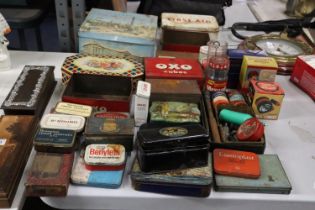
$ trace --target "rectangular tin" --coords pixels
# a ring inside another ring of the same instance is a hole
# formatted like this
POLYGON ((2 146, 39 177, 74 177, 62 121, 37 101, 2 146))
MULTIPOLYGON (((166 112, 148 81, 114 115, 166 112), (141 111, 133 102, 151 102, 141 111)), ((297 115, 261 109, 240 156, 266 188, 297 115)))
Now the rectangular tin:
MULTIPOLYGON (((224 124, 220 123, 217 112, 215 110, 212 104, 211 98, 209 92, 204 92, 203 95, 206 108, 207 112, 207 116, 210 127, 211 138, 210 145, 211 151, 216 148, 234 149, 237 150, 253 152, 259 154, 263 154, 266 146, 266 140, 264 135, 259 141, 237 141, 234 137, 232 141, 227 140, 225 135, 224 124)), ((237 106, 227 105, 223 107, 233 111, 243 112, 249 114, 253 116, 255 115, 252 109, 248 106, 237 106)))
POLYGON ((97 75, 87 74, 73 74, 64 92, 62 97, 62 101, 81 104, 101 108, 106 108, 107 111, 120 112, 130 112, 130 102, 132 95, 132 82, 130 77, 112 76, 97 75))
POLYGON ((66 196, 67 194, 71 171, 74 157, 74 153, 68 154, 47 153, 37 152, 34 158, 33 163, 28 175, 25 185, 26 195, 29 196, 66 196))
POLYGON ((32 147, 32 139, 35 132, 36 131, 37 121, 36 117, 28 115, 7 115, 0 117, 0 185, 0 208, 10 208, 16 193, 22 175, 32 147))
POLYGON ((162 13, 162 21, 161 25, 162 31, 162 46, 163 50, 178 51, 198 52, 201 45, 206 45, 209 40, 217 40, 219 28, 216 18, 212 16, 202 15, 187 14, 167 13, 162 13))
POLYGON ((34 138, 34 139, 33 143, 36 150, 36 151, 43 152, 68 153, 70 153, 74 151, 76 135, 76 132, 73 130, 53 129, 49 129, 39 128, 34 138))
POLYGON ((212 184, 212 164, 211 155, 209 155, 208 163, 205 167, 201 167, 186 169, 181 169, 168 172, 150 174, 142 172, 137 159, 136 158, 134 162, 131 171, 131 179, 133 187, 137 190, 151 192, 167 194, 176 195, 192 196, 201 197, 205 197, 209 196, 212 184))
POLYGON ((81 132, 83 129, 85 125, 85 118, 81 116, 72 115, 60 114, 47 114, 43 116, 40 122, 40 124, 41 128, 52 129, 72 130, 76 132, 81 132))
POLYGON ((40 117, 44 111, 49 100, 54 90, 56 83, 54 76, 54 66, 38 66, 26 65, 23 69, 21 73, 1 106, 5 113, 6 114, 14 114, 25 115, 23 114, 32 115, 37 115, 40 117))
POLYGON ((167 79, 147 79, 145 80, 151 84, 151 95, 150 100, 153 101, 174 101, 192 103, 199 103, 201 99, 202 95, 197 82, 193 80, 187 80, 167 79))
POLYGON ((78 54, 66 57, 66 58, 62 66, 62 79, 63 83, 68 83, 73 73, 78 74, 87 74, 98 75, 113 76, 126 77, 131 78, 133 84, 136 88, 136 81, 144 79, 144 71, 143 58, 138 58, 134 56, 124 56, 102 55, 78 54))
POLYGON ((187 124, 179 125, 181 124, 173 125, 175 124, 162 125, 144 124, 139 129, 136 140, 138 148, 137 157, 142 171, 147 172, 155 172, 187 168, 205 166, 208 160, 209 140, 209 136, 204 127, 199 124, 187 124))
POLYGON ((156 36, 157 34, 157 22, 158 18, 155 16, 132 13, 126 13, 108 10, 98 9, 93 8, 89 13, 79 30, 78 36, 79 36, 79 53, 98 54, 113 54, 126 53, 142 57, 154 57, 156 52, 157 46, 156 36))
POLYGON ((193 80, 197 80, 200 90, 204 89, 203 88, 204 82, 204 73, 198 60, 197 59, 175 58, 145 58, 144 63, 145 63, 146 79, 170 79, 193 80))
POLYGON ((57 113, 63 114, 76 115, 84 117, 88 117, 91 115, 92 111, 92 107, 90 106, 78 104, 73 103, 59 102, 58 103, 55 108, 54 111, 57 113))
POLYGON ((119 188, 122 182, 123 177, 124 173, 124 168, 123 170, 109 171, 93 171, 86 169, 85 164, 83 158, 78 155, 76 155, 73 168, 71 175, 71 182, 74 184, 106 188, 119 188))
POLYGON ((134 114, 135 122, 136 126, 139 126, 147 122, 149 106, 149 102, 151 93, 151 84, 147 82, 142 81, 138 81, 137 88, 134 105, 135 106, 134 110, 134 114))
POLYGON ((135 124, 133 119, 118 119, 104 118, 90 117, 87 121, 85 130, 84 135, 86 144, 122 144, 125 148, 126 152, 131 152, 133 148, 133 144, 134 128, 135 124))
POLYGON ((259 155, 260 164, 261 168, 261 174, 259 178, 255 179, 242 178, 220 175, 215 175, 214 184, 215 182, 214 188, 216 191, 231 192, 248 192, 261 193, 284 194, 289 194, 292 188, 292 187, 287 176, 277 155, 259 155))

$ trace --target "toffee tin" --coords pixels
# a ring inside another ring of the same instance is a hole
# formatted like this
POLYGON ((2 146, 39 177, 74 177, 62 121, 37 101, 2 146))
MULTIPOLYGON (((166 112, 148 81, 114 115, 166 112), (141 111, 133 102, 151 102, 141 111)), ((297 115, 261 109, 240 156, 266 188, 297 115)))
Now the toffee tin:
POLYGON ((81 116, 72 115, 60 114, 47 114, 45 115, 44 115, 40 122, 40 124, 41 128, 54 129, 73 130, 77 132, 81 132, 83 130, 85 123, 85 118, 81 116))
POLYGON ((84 117, 88 117, 91 115, 92 111, 92 107, 90 106, 78 104, 72 103, 63 102, 59 102, 56 107, 55 110, 56 113, 65 114, 75 115, 84 117))
POLYGON ((53 129, 49 129, 39 128, 34 138, 33 144, 34 144, 36 151, 45 152, 67 153, 71 153, 74 149, 75 145, 76 132, 72 130, 53 129))
POLYGON ((86 168, 89 170, 120 170, 124 169, 126 160, 126 154, 124 146, 116 144, 91 144, 86 147, 85 152, 84 159, 86 168))

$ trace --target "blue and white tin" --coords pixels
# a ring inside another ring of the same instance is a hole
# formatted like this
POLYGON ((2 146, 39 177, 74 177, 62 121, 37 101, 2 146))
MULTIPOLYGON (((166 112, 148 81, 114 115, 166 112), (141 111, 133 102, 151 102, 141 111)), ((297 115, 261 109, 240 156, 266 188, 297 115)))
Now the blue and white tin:
POLYGON ((136 14, 134 13, 126 13, 108 10, 98 9, 93 8, 89 13, 79 30, 79 49, 80 53, 86 53, 96 55, 113 55, 130 54, 142 57, 155 57, 157 46, 156 34, 157 36, 157 22, 158 18, 156 16, 136 14))

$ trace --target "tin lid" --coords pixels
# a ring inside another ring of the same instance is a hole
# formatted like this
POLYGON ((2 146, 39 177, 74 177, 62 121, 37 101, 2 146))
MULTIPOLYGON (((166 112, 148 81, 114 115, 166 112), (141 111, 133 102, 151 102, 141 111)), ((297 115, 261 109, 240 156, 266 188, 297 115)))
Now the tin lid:
POLYGON ((255 117, 254 117, 247 120, 242 124, 239 127, 236 134, 238 140, 241 141, 259 141, 262 137, 264 133, 264 127, 262 123, 255 117))
POLYGON ((91 106, 83 105, 72 103, 63 102, 59 102, 56 107, 55 110, 55 112, 59 113, 64 114, 76 115, 84 117, 88 117, 90 116, 92 111, 92 107, 91 106))
POLYGON ((75 141, 76 135, 75 131, 71 130, 51 129, 39 128, 35 136, 34 141, 34 145, 41 146, 63 147, 65 148, 68 147, 73 147, 75 141))
POLYGON ((170 29, 187 31, 206 32, 218 32, 219 30, 219 26, 217 21, 215 17, 214 16, 204 15, 187 14, 169 13, 162 13, 161 18, 161 27, 164 29, 170 29))
POLYGON ((279 83, 273 82, 267 82, 254 80, 250 80, 251 85, 254 87, 255 91, 259 92, 260 93, 267 94, 282 95, 284 94, 284 90, 282 88, 279 83))
POLYGON ((148 98, 150 97, 151 91, 151 84, 148 82, 141 81, 139 80, 137 84, 137 88, 136 95, 141 97, 148 98))
POLYGON ((126 112, 111 112, 97 111, 99 112, 94 112, 92 113, 93 117, 98 118, 102 118, 119 119, 128 119, 130 118, 130 114, 126 112))
POLYGON ((54 129, 73 130, 77 132, 78 132, 82 131, 85 124, 85 118, 81 116, 72 115, 58 114, 48 114, 44 115, 40 122, 41 129, 42 128, 54 129))
POLYGON ((261 172, 260 171, 260 164, 259 159, 257 154, 251 152, 247 152, 235 150, 225 149, 215 149, 213 152, 214 169, 215 173, 223 175, 240 177, 249 178, 255 178, 253 179, 259 178, 261 172))
POLYGON ((117 144, 91 144, 86 147, 84 158, 85 163, 89 165, 121 165, 125 163, 126 159, 126 154, 124 146, 117 144))
POLYGON ((85 20, 82 24, 79 30, 79 37, 86 37, 92 39, 106 40, 118 42, 123 42, 139 44, 148 44, 150 45, 155 44, 156 40, 157 28, 157 23, 158 19, 157 16, 149 15, 145 15, 133 13, 127 13, 109 10, 100 9, 92 8, 85 20))

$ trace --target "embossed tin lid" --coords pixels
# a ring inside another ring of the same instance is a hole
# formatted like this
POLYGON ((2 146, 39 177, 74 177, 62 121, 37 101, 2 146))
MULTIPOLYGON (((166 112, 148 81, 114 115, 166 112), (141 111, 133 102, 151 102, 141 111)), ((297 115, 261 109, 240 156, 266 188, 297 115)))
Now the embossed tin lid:
POLYGON ((33 144, 36 146, 44 146, 63 147, 73 147, 75 141, 76 135, 75 131, 71 130, 51 129, 39 128, 34 138, 33 144))
POLYGON ((117 144, 91 144, 86 147, 84 158, 85 163, 89 165, 109 165, 107 166, 114 165, 121 165, 125 163, 126 159, 126 154, 124 146, 117 144))
POLYGON ((58 102, 57 106, 56 104, 55 112, 62 114, 65 114, 76 115, 84 117, 88 117, 91 115, 92 111, 92 107, 90 106, 78 104, 72 103, 62 102, 58 102))
POLYGON ((162 13, 161 19, 162 19, 161 27, 164 29, 170 29, 187 31, 206 32, 218 32, 219 30, 219 26, 217 21, 215 17, 214 16, 204 15, 187 14, 169 13, 162 13))
POLYGON ((79 132, 83 130, 85 123, 85 118, 81 116, 74 115, 58 114, 48 114, 44 115, 40 122, 41 129, 42 128, 54 129, 73 130, 79 132))
POLYGON ((236 134, 238 140, 241 141, 259 141, 262 137, 264 133, 264 125, 255 117, 254 117, 247 120, 242 124, 239 127, 236 134))

